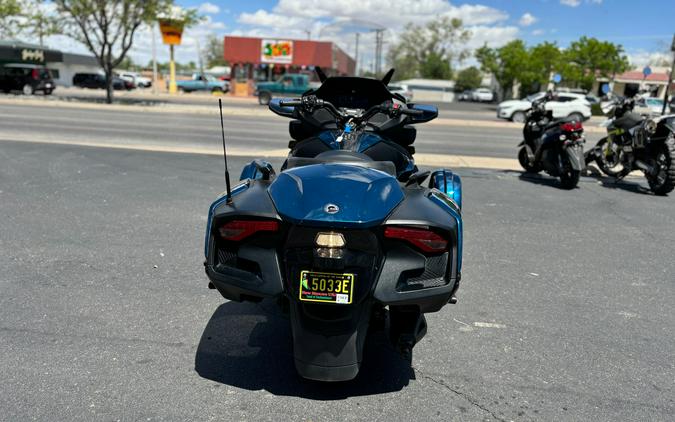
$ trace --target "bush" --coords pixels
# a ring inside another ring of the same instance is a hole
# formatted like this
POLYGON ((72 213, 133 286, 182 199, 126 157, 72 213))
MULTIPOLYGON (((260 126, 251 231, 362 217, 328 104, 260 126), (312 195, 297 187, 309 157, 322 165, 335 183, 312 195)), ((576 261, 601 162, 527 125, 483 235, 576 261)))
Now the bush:
POLYGON ((600 116, 604 115, 601 108, 599 103, 594 103, 596 104, 591 104, 591 112, 593 116, 600 116))

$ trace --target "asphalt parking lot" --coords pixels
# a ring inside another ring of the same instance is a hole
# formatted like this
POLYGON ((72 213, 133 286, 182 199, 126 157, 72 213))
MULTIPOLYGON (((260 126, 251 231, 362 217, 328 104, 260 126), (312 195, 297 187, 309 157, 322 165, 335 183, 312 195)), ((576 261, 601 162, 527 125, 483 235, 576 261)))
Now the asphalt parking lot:
MULTIPOLYGON (((412 368, 398 358, 380 335, 369 340, 362 372, 352 383, 324 385, 300 380, 294 372, 288 323, 271 302, 258 305, 227 302, 207 287, 202 254, 206 212, 212 199, 223 189, 222 159, 217 156, 12 142, 10 132, 0 144, 0 383, 0 420, 374 420, 378 421, 419 420, 671 420, 675 410, 675 336, 675 263, 672 258, 675 197, 656 197, 647 193, 642 179, 619 183, 585 176, 576 190, 563 192, 550 177, 524 177, 520 172, 460 168, 464 183, 465 257, 460 302, 428 316, 429 333, 415 349, 412 368)), ((250 157, 234 157, 230 164, 235 175, 250 157)), ((447 133, 449 148, 459 139, 447 133)))

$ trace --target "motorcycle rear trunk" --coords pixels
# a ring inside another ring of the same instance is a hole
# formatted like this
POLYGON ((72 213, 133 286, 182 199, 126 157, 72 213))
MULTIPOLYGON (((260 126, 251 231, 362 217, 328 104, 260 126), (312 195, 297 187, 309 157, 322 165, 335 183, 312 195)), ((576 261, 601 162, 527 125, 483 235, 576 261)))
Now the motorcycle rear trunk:
POLYGON ((265 298, 276 298, 288 309, 292 328, 295 365, 300 375, 306 378, 325 381, 343 381, 355 378, 361 365, 364 345, 369 327, 381 324, 385 306, 389 311, 389 334, 393 344, 404 354, 409 354, 413 346, 427 332, 423 313, 437 311, 451 299, 458 286, 461 273, 461 216, 459 206, 448 193, 457 188, 457 177, 450 172, 441 170, 432 176, 429 187, 399 183, 395 177, 380 170, 352 164, 322 163, 287 169, 277 177, 257 174, 255 179, 246 179, 232 190, 233 203, 228 205, 225 195, 210 207, 206 239, 206 272, 213 286, 227 299, 259 301, 265 298), (334 302, 339 294, 307 294, 307 283, 320 283, 342 283, 340 303, 334 302), (414 240, 415 235, 431 240, 441 238, 447 245, 437 251, 424 245, 434 245, 430 240, 414 240), (323 238, 337 240, 339 246, 320 244, 323 238))

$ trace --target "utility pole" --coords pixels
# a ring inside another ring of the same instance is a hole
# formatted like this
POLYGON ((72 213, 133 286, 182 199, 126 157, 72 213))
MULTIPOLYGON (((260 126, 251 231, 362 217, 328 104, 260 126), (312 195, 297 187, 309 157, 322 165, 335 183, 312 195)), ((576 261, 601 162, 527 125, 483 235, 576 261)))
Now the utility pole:
POLYGON ((354 55, 355 63, 355 76, 358 76, 358 68, 359 56, 358 58, 359 50, 359 41, 360 33, 357 32, 355 35, 355 57, 354 55))
POLYGON ((152 90, 153 94, 157 94, 157 70, 156 47, 156 41, 155 28, 150 24, 150 29, 152 36, 152 72, 153 70, 152 79, 152 90))
POLYGON ((381 71, 382 48, 383 40, 384 28, 376 29, 375 32, 375 72, 376 77, 380 75, 381 71))
POLYGON ((662 115, 665 115, 666 108, 668 103, 669 90, 673 80, 673 73, 675 70, 675 34, 674 34, 672 43, 671 47, 671 51, 673 54, 673 61, 671 65, 670 75, 666 86, 664 91, 664 100, 662 110, 662 115))

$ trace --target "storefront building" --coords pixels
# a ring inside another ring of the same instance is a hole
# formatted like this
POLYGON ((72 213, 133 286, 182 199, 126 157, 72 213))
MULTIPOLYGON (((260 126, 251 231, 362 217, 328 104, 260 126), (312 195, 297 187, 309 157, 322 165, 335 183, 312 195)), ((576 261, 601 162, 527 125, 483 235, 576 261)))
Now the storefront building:
POLYGON ((334 43, 321 41, 278 39, 226 36, 224 40, 224 59, 229 62, 232 68, 232 79, 241 81, 246 80, 261 81, 277 79, 281 75, 288 73, 313 73, 314 66, 319 66, 329 75, 354 75, 356 62, 334 43))
POLYGON ((67 53, 42 47, 38 45, 31 44, 18 41, 0 41, 0 66, 12 63, 42 65, 49 69, 56 84, 60 86, 71 86, 73 77, 75 73, 100 73, 101 69, 95 57, 86 55, 67 53))

